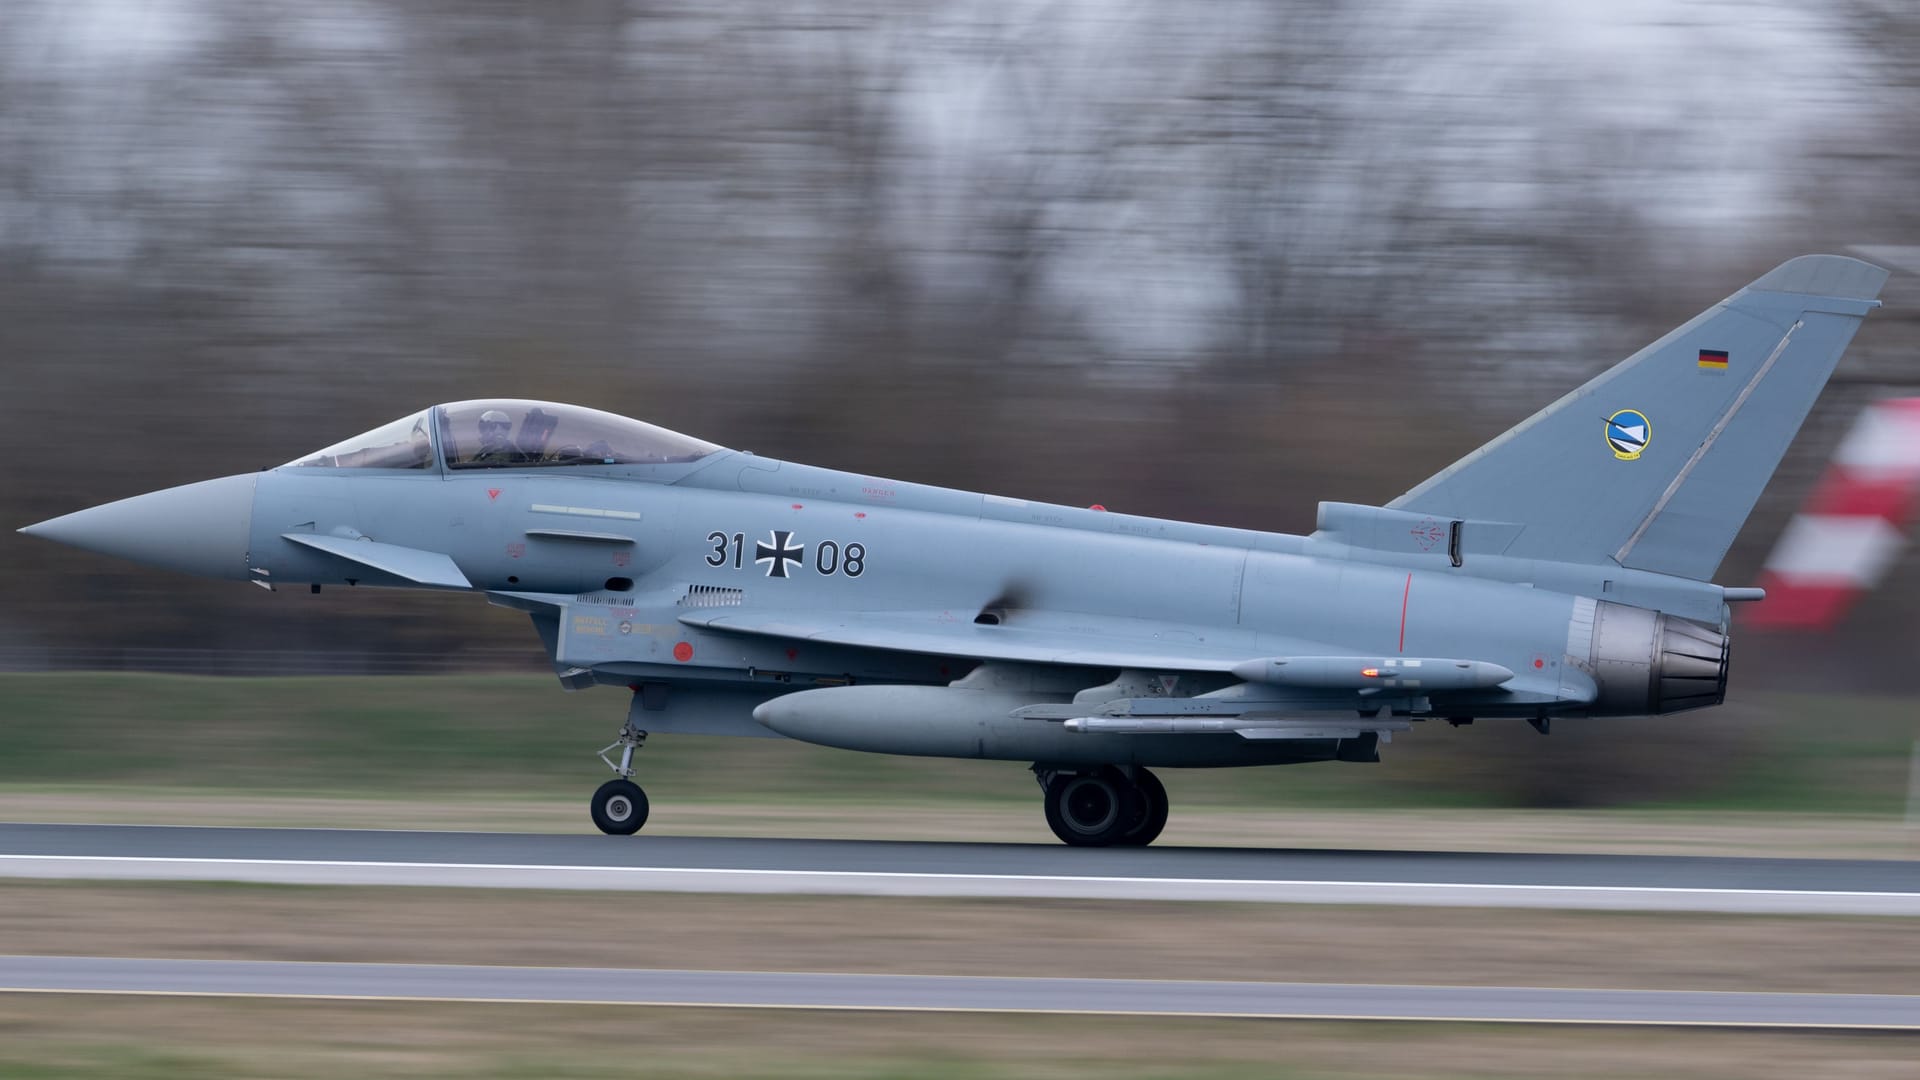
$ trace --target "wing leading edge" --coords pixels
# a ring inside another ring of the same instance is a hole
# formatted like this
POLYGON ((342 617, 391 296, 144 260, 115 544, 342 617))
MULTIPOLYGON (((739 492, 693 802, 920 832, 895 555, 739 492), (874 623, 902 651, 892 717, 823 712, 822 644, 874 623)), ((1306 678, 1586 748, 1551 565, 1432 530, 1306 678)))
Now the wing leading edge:
POLYGON ((1486 661, 1354 654, 1323 643, 1233 631, 1204 632, 1125 618, 1026 613, 1020 625, 979 625, 961 621, 944 612, 847 612, 809 616, 794 613, 686 612, 678 621, 710 630, 838 645, 997 661, 1149 671, 1214 673, 1247 683, 1282 688, 1353 693, 1487 691, 1507 685, 1517 678, 1512 670, 1486 661))
POLYGON ((1242 631, 1176 628, 1142 620, 1035 613, 1023 615, 1020 625, 977 625, 944 612, 761 613, 696 611, 680 615, 681 623, 711 630, 849 646, 998 661, 1113 668, 1229 673, 1248 658, 1275 654, 1322 655, 1338 651, 1326 645, 1300 640, 1283 641, 1242 631))

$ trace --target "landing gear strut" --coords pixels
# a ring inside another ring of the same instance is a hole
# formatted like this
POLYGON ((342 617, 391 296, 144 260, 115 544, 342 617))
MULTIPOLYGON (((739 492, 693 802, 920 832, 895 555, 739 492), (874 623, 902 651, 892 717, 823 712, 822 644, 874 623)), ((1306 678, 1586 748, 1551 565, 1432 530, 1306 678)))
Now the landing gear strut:
POLYGON ((1105 767, 1081 773, 1056 772, 1035 768, 1043 789, 1043 803, 1048 823, 1058 838, 1071 846, 1144 846, 1159 836, 1167 821, 1169 806, 1167 792, 1157 777, 1145 768, 1133 768, 1131 778, 1119 768, 1105 767))
POLYGON ((632 835, 643 826, 649 814, 649 802, 643 790, 631 780, 633 754, 644 745, 647 733, 626 724, 622 728, 616 741, 599 751, 600 758, 618 774, 617 778, 606 782, 597 789, 590 802, 591 815, 595 825, 603 832, 612 835, 632 835), (608 752, 617 748, 621 751, 618 763, 607 757, 608 752))

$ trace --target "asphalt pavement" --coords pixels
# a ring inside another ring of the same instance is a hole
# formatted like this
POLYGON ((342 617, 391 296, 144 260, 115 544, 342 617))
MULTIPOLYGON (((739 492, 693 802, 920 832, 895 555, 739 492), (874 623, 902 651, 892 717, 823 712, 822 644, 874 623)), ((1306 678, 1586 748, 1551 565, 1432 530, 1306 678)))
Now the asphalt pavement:
POLYGON ((1075 849, 1064 846, 739 838, 173 827, 167 826, 0 824, 0 877, 130 880, 213 880, 308 884, 405 885, 659 891, 1310 902, 1831 914, 1920 915, 1920 863, 1896 861, 1215 848, 1075 849))

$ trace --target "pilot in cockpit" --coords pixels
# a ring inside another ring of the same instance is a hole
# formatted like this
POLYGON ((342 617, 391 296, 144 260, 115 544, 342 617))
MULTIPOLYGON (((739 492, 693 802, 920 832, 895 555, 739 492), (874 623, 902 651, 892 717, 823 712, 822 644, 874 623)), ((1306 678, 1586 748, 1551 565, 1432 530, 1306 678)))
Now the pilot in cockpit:
POLYGON ((516 445, 511 438, 512 422, 507 413, 498 409, 487 409, 480 417, 477 423, 480 447, 470 460, 474 463, 505 464, 518 464, 528 462, 529 456, 516 445))

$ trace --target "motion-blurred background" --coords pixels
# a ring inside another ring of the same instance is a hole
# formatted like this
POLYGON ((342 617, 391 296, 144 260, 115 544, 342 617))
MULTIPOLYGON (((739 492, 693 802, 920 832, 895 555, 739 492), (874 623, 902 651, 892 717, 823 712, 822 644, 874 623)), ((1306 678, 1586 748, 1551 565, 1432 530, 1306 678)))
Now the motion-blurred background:
MULTIPOLYGON (((117 667, 253 671, 540 670, 539 648, 520 618, 465 597, 264 591, 162 575, 13 535, 11 527, 159 487, 276 464, 435 401, 504 394, 582 402, 773 456, 1018 496, 1290 532, 1310 530, 1317 499, 1381 503, 1790 255, 1836 251, 1920 270, 1920 9, 1905 0, 1453 0, 635 2, 0 0, 0 563, 7 567, 0 656, 14 670, 117 667)), ((1920 565, 1903 558, 1835 632, 1737 635, 1734 694, 1908 691, 1920 565)), ((1864 403, 1913 390, 1919 287, 1897 275, 1720 576, 1745 585, 1864 403)), ((1649 759, 1694 777, 1743 750, 1739 725, 1681 718, 1643 731, 1655 744, 1560 738, 1524 746, 1520 799, 1555 801, 1582 778, 1602 791, 1643 782, 1649 759)), ((1898 725, 1877 735, 1891 792, 1906 766, 1898 725)))

